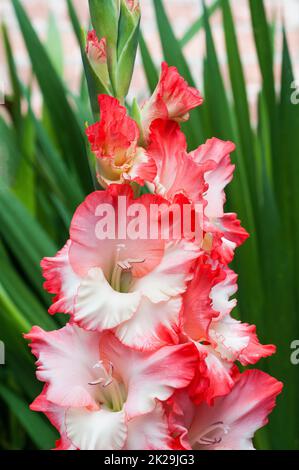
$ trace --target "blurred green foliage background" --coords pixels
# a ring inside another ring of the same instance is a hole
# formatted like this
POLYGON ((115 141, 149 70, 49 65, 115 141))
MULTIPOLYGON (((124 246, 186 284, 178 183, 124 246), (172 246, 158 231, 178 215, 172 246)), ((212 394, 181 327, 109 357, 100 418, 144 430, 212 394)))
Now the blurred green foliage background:
MULTIPOLYGON (((191 149, 213 136, 237 142, 237 150, 232 157, 237 168, 234 181, 229 188, 227 209, 237 213, 252 236, 237 253, 233 268, 239 273, 239 286, 237 316, 246 322, 255 323, 262 342, 277 344, 277 355, 257 365, 284 382, 284 390, 268 426, 257 434, 256 447, 262 449, 299 449, 299 367, 290 363, 291 342, 299 337, 299 290, 298 286, 299 234, 299 107, 291 103, 293 72, 286 36, 283 37, 282 68, 280 83, 275 85, 273 67, 275 25, 267 21, 263 0, 248 0, 262 81, 257 104, 258 124, 251 122, 246 86, 230 2, 226 0, 215 1, 181 38, 177 38, 168 19, 162 0, 153 0, 165 60, 176 67, 192 86, 195 82, 184 56, 184 47, 202 28, 205 32, 206 50, 204 61, 204 93, 206 105, 192 112, 191 120, 183 126, 191 149), (230 78, 229 88, 224 83, 210 25, 210 17, 217 10, 221 10, 230 78)), ((42 388, 34 376, 34 360, 22 335, 36 324, 46 329, 54 329, 66 322, 64 316, 53 318, 46 313, 51 297, 43 290, 40 261, 43 257, 54 255, 68 237, 68 227, 75 208, 94 187, 93 166, 84 135, 84 122, 93 120, 83 71, 80 88, 74 96, 61 79, 63 58, 55 23, 51 24, 51 34, 48 43, 41 43, 20 1, 12 0, 15 12, 32 64, 32 72, 38 83, 43 100, 42 115, 36 115, 31 106, 31 88, 25 85, 18 74, 8 31, 3 23, 2 35, 13 93, 5 99, 6 114, 0 114, 0 162, 7 170, 0 184, 0 338, 6 347, 6 365, 0 367, 0 449, 52 449, 57 433, 42 416, 29 410, 28 405, 42 388)), ((159 75, 142 34, 140 45, 149 91, 154 91, 159 75)), ((73 29, 81 48, 81 27, 71 1, 66 0, 73 29)))

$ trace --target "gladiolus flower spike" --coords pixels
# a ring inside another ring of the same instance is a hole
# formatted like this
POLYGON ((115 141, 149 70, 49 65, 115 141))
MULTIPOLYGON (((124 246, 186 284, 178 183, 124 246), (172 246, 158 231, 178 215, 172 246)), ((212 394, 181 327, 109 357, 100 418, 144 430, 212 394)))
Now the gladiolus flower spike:
POLYGON ((88 63, 108 92, 95 97, 99 119, 86 128, 87 142, 95 157, 97 178, 102 189, 89 194, 73 215, 68 240, 56 256, 44 258, 41 263, 47 292, 55 295, 49 314, 63 313, 69 315, 67 325, 59 330, 47 332, 36 326, 26 336, 37 361, 37 379, 44 383, 43 391, 33 402, 31 409, 45 414, 60 434, 56 450, 184 450, 253 449, 253 434, 266 424, 283 384, 265 373, 251 369, 241 373, 239 367, 253 364, 275 352, 275 346, 260 344, 255 327, 235 319, 233 311, 236 304, 237 276, 229 266, 237 248, 249 237, 235 214, 225 212, 225 188, 232 181, 235 167, 231 160, 235 144, 214 138, 190 152, 179 123, 188 120, 190 111, 203 103, 202 95, 181 77, 176 68, 163 63, 160 78, 153 96, 140 106, 138 123, 131 117, 123 104, 131 78, 135 56, 140 15, 139 2, 130 0, 89 0, 94 30, 88 33, 86 51, 88 63))

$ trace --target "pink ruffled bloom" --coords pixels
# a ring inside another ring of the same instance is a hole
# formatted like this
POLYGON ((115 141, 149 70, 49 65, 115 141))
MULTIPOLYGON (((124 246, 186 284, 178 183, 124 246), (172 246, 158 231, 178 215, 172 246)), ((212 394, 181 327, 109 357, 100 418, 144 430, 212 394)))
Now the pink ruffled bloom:
POLYGON ((114 329, 116 335, 124 344, 139 349, 150 350, 169 344, 178 342, 180 315, 182 304, 182 294, 186 291, 188 281, 192 278, 191 269, 193 262, 201 253, 196 245, 184 240, 166 241, 161 238, 140 240, 130 239, 119 239, 113 233, 113 239, 101 239, 97 237, 97 228, 102 216, 98 211, 101 206, 108 205, 114 209, 117 217, 116 226, 121 224, 122 209, 119 205, 121 196, 128 209, 138 203, 146 209, 152 204, 167 203, 162 198, 148 194, 136 199, 133 198, 133 192, 128 185, 112 185, 105 191, 99 191, 91 194, 77 210, 72 221, 70 231, 70 239, 62 250, 53 258, 47 258, 42 261, 43 272, 46 279, 45 288, 51 293, 57 294, 49 313, 64 313, 71 314, 72 320, 84 329, 101 331, 114 329))
POLYGON ((138 147, 138 143, 140 134, 137 123, 131 118, 127 114, 126 108, 120 105, 119 101, 112 97, 105 95, 101 95, 98 97, 101 116, 100 121, 90 126, 86 130, 86 134, 97 160, 98 177, 100 184, 106 187, 109 183, 117 182, 122 183, 128 180, 143 184, 145 178, 151 180, 154 176, 155 168, 148 165, 148 160, 143 148, 138 147))
MULTIPOLYGON (((104 95, 99 96, 100 121, 87 128, 86 133, 97 162, 98 180, 107 189, 90 194, 75 212, 70 229, 70 238, 57 256, 41 261, 46 289, 56 296, 48 312, 70 314, 70 322, 61 330, 47 333, 35 326, 27 337, 37 360, 37 378, 45 383, 44 389, 31 408, 45 413, 61 435, 57 449, 80 449, 131 450, 135 449, 182 450, 253 449, 252 439, 255 431, 265 425, 283 385, 263 372, 251 370, 241 374, 236 363, 246 366, 274 353, 274 345, 262 345, 257 338, 255 326, 240 322, 231 316, 237 301, 232 297, 237 291, 237 276, 228 266, 234 257, 235 249, 247 240, 248 234, 234 213, 225 213, 225 188, 232 180, 235 167, 230 156, 235 149, 234 143, 213 138, 193 151, 188 152, 186 139, 178 123, 188 119, 190 110, 202 104, 203 100, 199 92, 188 85, 175 68, 164 63, 158 85, 152 97, 141 109, 140 129, 117 99, 104 95), (152 223, 150 206, 161 205, 168 210, 175 205, 187 205, 194 223, 197 205, 201 205, 203 238, 185 239, 182 232, 177 240, 147 237, 126 237, 130 223, 124 213, 136 211, 136 203, 144 209, 146 216, 143 221, 148 229, 152 223), (103 215, 111 208, 116 216, 114 223, 103 224, 103 215), (133 190, 138 184, 153 192, 135 198, 133 190), (99 236, 99 228, 107 234, 107 238, 99 236)), ((91 63, 105 63, 105 41, 97 39, 92 31, 88 37, 87 54, 91 63)), ((134 11, 139 2, 127 0, 127 6, 134 11)))
POLYGON ((168 412, 170 428, 177 441, 176 445, 177 449, 210 450, 254 450, 252 440, 256 431, 268 423, 268 417, 275 405, 276 396, 282 391, 282 383, 261 371, 255 370, 249 370, 240 375, 231 392, 221 398, 217 398, 213 406, 203 403, 197 405, 190 399, 186 390, 176 392, 170 401, 172 406, 168 412))
POLYGON ((237 277, 233 271, 226 267, 212 265, 207 261, 202 260, 197 266, 193 277, 184 296, 184 302, 182 320, 182 327, 188 341, 193 341, 199 352, 199 361, 197 374, 192 386, 192 396, 195 401, 205 400, 208 404, 212 404, 215 397, 226 395, 232 388, 239 373, 234 362, 238 361, 243 365, 254 364, 262 358, 274 354, 276 349, 274 345, 261 345, 258 340, 255 326, 240 322, 230 315, 236 304, 236 299, 230 299, 237 292, 237 277))
POLYGON ((161 68, 161 75, 157 86, 152 96, 142 107, 142 119, 144 136, 148 137, 150 127, 152 122, 158 119, 168 119, 180 122, 188 120, 190 111, 203 103, 203 99, 198 90, 189 86, 187 82, 180 75, 175 67, 171 67, 165 62, 163 62, 161 68))
POLYGON ((42 394, 31 404, 31 409, 45 413, 62 436, 56 447, 61 450, 106 450, 171 449, 174 445, 162 404, 172 396, 174 391, 188 386, 193 377, 197 354, 191 344, 165 347, 153 353, 136 352, 124 346, 111 334, 101 334, 97 332, 88 332, 74 325, 69 324, 58 331, 46 332, 36 327, 25 337, 31 341, 32 352, 37 358, 37 378, 45 384, 42 394))

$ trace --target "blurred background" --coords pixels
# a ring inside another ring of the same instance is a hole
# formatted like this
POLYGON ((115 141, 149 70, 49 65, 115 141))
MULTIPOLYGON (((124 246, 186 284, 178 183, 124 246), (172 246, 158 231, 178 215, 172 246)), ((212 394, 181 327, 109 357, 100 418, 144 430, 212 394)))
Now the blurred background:
MULTIPOLYGON (((62 0, 24 0, 23 4, 26 8, 32 22, 41 39, 46 39, 49 31, 49 16, 53 16, 58 27, 64 60, 63 77, 70 88, 76 92, 79 83, 82 66, 81 58, 69 19, 66 2, 62 0)), ((246 81, 247 90, 250 102, 254 104, 261 82, 261 77, 258 65, 254 40, 250 22, 250 11, 246 0, 231 0, 236 31, 239 39, 239 43, 246 81)), ((289 46, 292 56, 295 74, 299 77, 299 0, 267 0, 265 6, 270 20, 276 21, 277 26, 281 27, 282 21, 286 24, 289 46)), ((31 66, 17 21, 14 14, 11 0, 1 0, 0 12, 2 18, 9 29, 14 50, 14 56, 18 69, 25 81, 28 81, 31 75, 31 66)), ((199 16, 202 11, 201 0, 165 0, 164 4, 166 11, 178 38, 182 38, 199 16)), ((158 66, 163 58, 159 36, 155 22, 155 15, 152 0, 141 0, 142 12, 142 29, 154 62, 158 66)), ((203 31, 199 32, 187 42, 184 48, 184 54, 199 87, 202 87, 203 56, 205 47, 203 31)), ((220 63, 226 78, 227 74, 227 63, 224 34, 220 10, 218 8, 210 19, 220 63)), ((136 61, 136 66, 130 94, 142 100, 147 96, 146 83, 140 53, 136 61)), ((82 25, 89 25, 88 1, 74 0, 73 2, 82 25)), ((0 46, 0 77, 4 77, 6 89, 10 85, 7 73, 7 65, 5 60, 3 47, 0 46)), ((276 37, 275 66, 274 72, 278 77, 281 63, 281 38, 276 37)), ((34 97, 35 106, 40 106, 40 98, 37 93, 34 97)), ((206 5, 212 5, 214 0, 207 0, 206 5)))
MULTIPOLYGON (((140 45, 128 103, 136 96, 141 103, 156 86, 161 59, 177 67, 182 75, 201 90, 205 98, 205 105, 192 113, 190 122, 183 126, 191 149, 212 136, 232 140, 238 145, 233 159, 237 166, 235 179, 228 192, 227 211, 237 212, 252 237, 239 249, 233 267, 239 274, 238 308, 234 314, 243 321, 256 324, 261 341, 278 345, 277 355, 261 362, 257 365, 284 382, 285 388, 267 428, 257 434, 256 447, 262 449, 299 449, 299 367, 296 363, 295 341, 299 340, 298 275, 299 249, 299 81, 299 0, 209 0, 141 0, 142 16, 140 45)), ((51 298, 43 291, 39 263, 41 258, 54 254, 67 238, 69 224, 74 209, 93 188, 84 129, 85 121, 93 122, 82 65, 80 27, 87 29, 89 24, 88 0, 0 0, 1 37, 0 48, 0 98, 4 91, 3 103, 0 107, 0 340, 5 347, 4 365, 0 365, 0 449, 46 449, 52 447, 57 434, 43 417, 29 411, 28 405, 41 389, 34 376, 34 362, 21 335, 35 324, 52 330, 66 321, 62 316, 54 319, 45 314, 51 298)))

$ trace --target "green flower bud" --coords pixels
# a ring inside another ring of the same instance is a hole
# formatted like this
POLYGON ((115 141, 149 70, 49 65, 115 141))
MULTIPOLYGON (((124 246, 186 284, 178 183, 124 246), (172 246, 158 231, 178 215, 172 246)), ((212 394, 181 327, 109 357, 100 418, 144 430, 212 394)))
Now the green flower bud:
POLYGON ((139 1, 133 0, 121 0, 118 41, 117 50, 118 62, 117 79, 117 96, 121 98, 125 97, 128 92, 132 77, 138 44, 138 40, 141 14, 140 11, 139 1))
POLYGON ((89 5, 92 24, 98 38, 106 38, 107 60, 108 68, 112 85, 114 90, 116 89, 117 63, 117 52, 118 32, 121 0, 89 0, 89 5))

